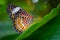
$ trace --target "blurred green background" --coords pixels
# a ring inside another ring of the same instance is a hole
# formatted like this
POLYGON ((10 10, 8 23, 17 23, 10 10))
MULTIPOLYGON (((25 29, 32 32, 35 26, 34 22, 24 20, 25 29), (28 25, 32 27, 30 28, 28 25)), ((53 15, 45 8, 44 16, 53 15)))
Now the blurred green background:
MULTIPOLYGON (((60 2, 60 0, 0 0, 0 40, 15 40, 20 34, 16 32, 16 31, 13 26, 12 21, 9 16, 7 12, 7 8, 8 4, 10 4, 11 3, 21 7, 25 10, 27 11, 35 17, 35 19, 39 19, 40 21, 46 14, 47 16, 48 12, 49 14, 52 9, 57 7, 57 6, 60 2)), ((26 40, 60 40, 60 14, 54 18, 48 22, 48 23, 44 25, 33 33, 27 38, 23 39, 26 40)))

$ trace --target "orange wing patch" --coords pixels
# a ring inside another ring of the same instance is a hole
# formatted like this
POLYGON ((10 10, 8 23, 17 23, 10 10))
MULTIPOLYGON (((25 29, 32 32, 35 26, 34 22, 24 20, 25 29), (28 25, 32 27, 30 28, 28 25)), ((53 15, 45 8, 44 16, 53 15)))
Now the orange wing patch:
POLYGON ((22 32, 28 28, 28 24, 25 24, 22 18, 18 17, 15 19, 14 25, 15 23, 16 29, 20 32, 22 32))

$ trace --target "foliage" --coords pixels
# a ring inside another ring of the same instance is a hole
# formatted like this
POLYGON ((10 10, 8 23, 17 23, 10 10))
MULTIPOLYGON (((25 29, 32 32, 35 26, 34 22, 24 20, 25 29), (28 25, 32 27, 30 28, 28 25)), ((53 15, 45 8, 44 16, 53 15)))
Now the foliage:
POLYGON ((60 0, 55 1, 57 0, 48 0, 50 1, 46 0, 40 0, 36 3, 33 3, 32 0, 0 0, 0 40, 60 40, 60 13, 59 15, 60 11, 59 13, 60 9, 60 3, 59 5, 60 1, 60 0), (34 16, 34 20, 36 21, 32 22, 34 23, 30 25, 28 29, 21 34, 17 33, 14 29, 12 24, 12 20, 10 19, 8 14, 6 10, 8 4, 10 4, 11 3, 17 5, 21 7, 25 10, 27 11, 34 16), (53 5, 53 6, 52 7, 52 5, 53 5))

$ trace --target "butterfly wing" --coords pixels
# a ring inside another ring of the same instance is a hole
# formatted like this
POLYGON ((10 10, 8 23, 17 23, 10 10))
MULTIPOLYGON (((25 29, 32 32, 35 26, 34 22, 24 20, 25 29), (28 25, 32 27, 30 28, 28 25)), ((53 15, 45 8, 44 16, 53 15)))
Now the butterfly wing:
POLYGON ((13 20, 12 19, 15 29, 19 32, 21 32, 25 31, 32 22, 33 18, 29 13, 22 9, 18 7, 11 4, 11 5, 8 6, 8 12, 10 16, 13 20))

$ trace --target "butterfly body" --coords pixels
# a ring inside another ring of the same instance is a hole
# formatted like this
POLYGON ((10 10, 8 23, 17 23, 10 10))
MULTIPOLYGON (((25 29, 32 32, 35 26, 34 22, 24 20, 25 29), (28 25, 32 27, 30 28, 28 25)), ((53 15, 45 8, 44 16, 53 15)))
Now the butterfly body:
POLYGON ((14 7, 11 3, 8 7, 8 10, 7 10, 9 14, 11 19, 12 19, 15 29, 19 32, 22 32, 26 30, 27 28, 28 30, 28 26, 32 23, 33 17, 27 12, 20 7, 18 7, 14 5, 14 7))

